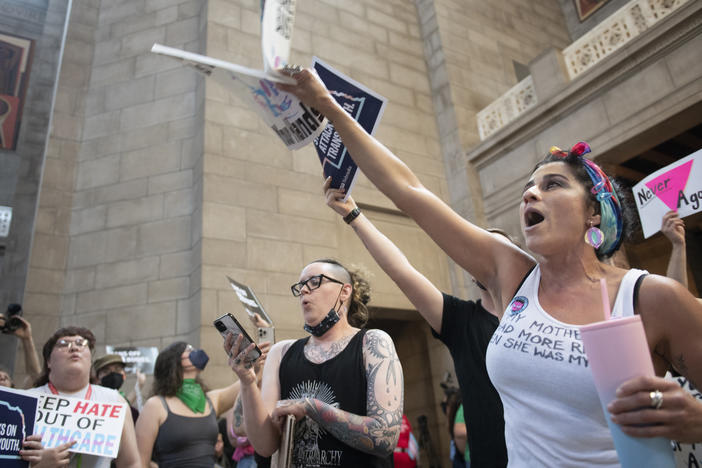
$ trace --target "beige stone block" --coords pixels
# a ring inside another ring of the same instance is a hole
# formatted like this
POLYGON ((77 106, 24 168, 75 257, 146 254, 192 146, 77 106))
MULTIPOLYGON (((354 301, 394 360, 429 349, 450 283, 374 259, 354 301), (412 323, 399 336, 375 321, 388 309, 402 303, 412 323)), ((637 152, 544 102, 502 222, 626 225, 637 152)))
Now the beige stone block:
POLYGON ((107 289, 102 289, 78 293, 76 309, 77 313, 100 310, 119 308, 138 305, 146 303, 147 295, 147 287, 146 283, 129 285, 107 289))
POLYGON ((76 188, 79 190, 111 184, 118 182, 119 173, 118 169, 119 163, 119 156, 113 155, 94 160, 81 162, 77 165, 77 177, 76 188))
POLYGON ((35 267, 40 267, 52 269, 64 269, 68 250, 68 236, 48 235, 35 232, 32 244, 32 248, 30 262, 30 266, 35 267))
MULTIPOLYGON (((201 76, 189 68, 182 68, 163 72, 156 76, 155 98, 160 99, 165 97, 194 91, 196 88, 201 76)), ((144 102, 145 99, 140 102, 144 102)))
POLYGON ((191 17, 169 24, 166 27, 166 43, 171 44, 181 44, 197 40, 199 30, 200 18, 196 17, 191 17))
POLYGON ((190 250, 162 255, 161 257, 159 269, 159 278, 163 279, 186 275, 190 273, 193 268, 193 256, 190 250))
POLYGON ((251 64, 243 62, 244 59, 255 60, 259 68, 261 65, 261 42, 260 35, 247 34, 241 31, 227 30, 227 42, 225 50, 229 54, 220 57, 224 60, 232 61, 247 66, 251 64), (242 61, 236 60, 230 60, 233 58, 241 58, 242 61))
POLYGON ((430 87, 427 75, 397 64, 391 62, 389 63, 390 73, 390 79, 394 82, 406 87, 426 93, 429 93, 430 87))
POLYGON ((189 279, 186 275, 185 277, 177 277, 164 280, 152 281, 148 283, 148 302, 150 303, 176 300, 186 298, 189 296, 189 279))
POLYGON ((399 33, 394 31, 389 31, 389 43, 393 48, 401 50, 410 55, 417 56, 415 57, 424 59, 424 46, 421 40, 415 39, 408 35, 399 33))
POLYGON ((73 190, 74 180, 75 165, 71 158, 58 159, 54 158, 45 158, 43 171, 42 186, 68 192, 73 190))
POLYGON ((56 232, 60 232, 53 229, 57 221, 58 208, 46 208, 41 206, 41 203, 38 208, 36 217, 35 222, 35 231, 46 234, 50 234, 56 232))
MULTIPOLYGON (((135 70, 135 62, 134 58, 128 58, 117 61, 94 66, 91 70, 90 79, 90 84, 91 88, 105 85, 109 83, 115 83, 127 80, 133 77, 135 70)), ((64 79, 63 72, 61 79, 64 79)))
POLYGON ((403 65, 419 72, 426 74, 427 72, 427 66, 424 57, 420 55, 419 56, 401 51, 391 46, 383 44, 377 44, 376 47, 380 56, 385 57, 389 60, 403 65))
POLYGON ((96 271, 95 267, 87 267, 89 268, 71 269, 67 269, 65 276, 64 289, 64 293, 72 293, 91 290, 95 288, 95 281, 96 271))
POLYGON ((112 228, 127 225, 138 224, 163 217, 164 207, 164 196, 161 194, 139 199, 117 202, 108 207, 107 214, 107 227, 112 228))
POLYGON ((300 245, 287 242, 281 242, 273 240, 249 237, 246 239, 247 245, 247 267, 267 271, 299 272, 299 266, 302 262, 302 251, 300 245))
POLYGON ((246 212, 246 234, 250 236, 295 242, 333 247, 337 246, 335 224, 320 221, 314 222, 307 218, 260 212, 251 209, 246 212))
POLYGON ((338 24, 338 10, 333 6, 318 0, 306 0, 308 1, 296 3, 296 16, 310 15, 311 16, 322 19, 328 23, 333 24, 338 24))
POLYGON ((702 61, 695 59, 699 56, 699 52, 702 48, 702 35, 698 34, 683 45, 669 54, 665 59, 666 64, 675 87, 680 87, 695 80, 699 80, 702 75, 702 61))
POLYGON ((239 159, 260 163, 265 165, 286 168, 292 168, 292 163, 291 152, 285 148, 278 136, 268 129, 264 130, 266 133, 235 129, 228 129, 223 132, 222 147, 223 154, 239 159))
POLYGON ((194 194, 192 189, 185 189, 171 192, 164 194, 164 217, 174 217, 193 214, 194 205, 194 194))
MULTIPOLYGON (((155 86, 156 78, 152 75, 111 85, 105 95, 105 106, 108 111, 125 108, 141 104, 145 102, 153 100, 155 95, 155 86)), ((108 128, 108 131, 114 131, 120 118, 118 116, 112 121, 113 127, 108 128)))
POLYGON ((389 78, 387 61, 382 58, 372 54, 363 52, 351 45, 346 45, 331 40, 317 41, 313 44, 314 54, 320 57, 333 57, 336 62, 346 66, 359 69, 370 75, 385 79, 389 78))
POLYGON ((229 104, 211 101, 206 108, 205 113, 205 121, 221 125, 225 127, 233 127, 250 130, 257 130, 259 116, 252 110, 239 106, 233 106, 229 104))
POLYGON ((246 243, 242 242, 230 241, 218 239, 208 239, 203 239, 202 246, 202 260, 203 264, 214 265, 231 266, 241 268, 246 267, 246 243))
POLYGON ((109 111, 102 114, 97 114, 92 116, 84 122, 82 133, 84 139, 90 139, 107 135, 114 132, 114 128, 118 128, 120 115, 118 111, 109 111))
POLYGON ((400 33, 407 34, 408 31, 406 23, 388 14, 382 12, 378 10, 380 4, 373 4, 375 6, 366 8, 366 15, 369 21, 383 26, 400 33))
POLYGON ((106 341, 117 343, 130 343, 134 341, 175 335, 176 327, 176 305, 174 301, 151 304, 113 310, 106 314, 107 321, 106 328, 106 341))
POLYGON ((363 12, 358 12, 361 14, 354 14, 350 12, 340 11, 340 23, 343 27, 365 35, 379 42, 384 43, 388 43, 388 33, 387 29, 379 25, 368 22, 363 16, 363 12))
POLYGON ((125 153, 121 159, 119 173, 121 181, 153 175, 157 175, 180 170, 181 152, 181 141, 175 141, 156 146, 132 151, 125 153))
POLYGON ((163 42, 167 40, 166 35, 167 28, 161 26, 138 32, 124 36, 121 41, 120 57, 128 57, 143 54, 149 52, 154 43, 172 43, 170 42, 163 42))
POLYGON ((59 294, 63 291, 64 273, 62 270, 55 270, 35 267, 27 270, 26 292, 36 292, 50 294, 59 294))
POLYGON ((330 5, 339 10, 340 15, 345 12, 349 12, 359 17, 363 17, 365 9, 363 3, 359 1, 355 2, 351 2, 344 0, 321 0, 322 2, 330 5))
POLYGON ((247 219, 243 208, 216 203, 205 202, 203 205, 203 237, 236 241, 244 241, 246 238, 246 227, 247 219))
POLYGON ((303 192, 296 190, 292 190, 282 187, 278 189, 278 203, 281 215, 288 215, 301 218, 305 218, 309 222, 313 219, 328 222, 333 222, 338 216, 333 210, 326 206, 324 197, 321 191, 322 183, 320 178, 320 189, 318 193, 310 192, 303 192))
POLYGON ((81 234, 87 232, 95 231, 104 229, 106 225, 107 208, 104 205, 82 210, 73 210, 71 213, 70 234, 72 235, 81 234))
POLYGON ((203 193, 203 200, 206 202, 218 203, 227 205, 234 202, 239 206, 244 207, 251 207, 268 211, 275 211, 277 203, 277 197, 270 185, 263 185, 259 183, 254 183, 247 180, 236 179, 229 177, 221 177, 211 174, 205 174, 204 178, 203 193))
POLYGON ((191 243, 191 219, 188 215, 184 217, 159 221, 139 226, 137 253, 142 254, 155 254, 175 252, 185 250, 189 248, 191 243))
POLYGON ((166 174, 151 176, 148 181, 148 192, 150 195, 159 193, 168 192, 189 188, 193 185, 193 170, 184 170, 166 174))
POLYGON ((147 182, 146 178, 140 179, 93 189, 75 192, 73 198, 74 201, 73 206, 77 209, 108 203, 121 200, 138 198, 147 195, 147 182))
POLYGON ((137 259, 106 264, 100 264, 95 267, 95 289, 101 289, 138 283, 157 279, 159 276, 159 257, 151 256, 153 257, 144 257, 137 259))
POLYGON ((123 130, 128 130, 144 126, 154 125, 160 123, 179 119, 193 115, 195 112, 195 96, 192 92, 182 95, 174 96, 122 109, 120 116, 120 124, 119 128, 123 130))
MULTIPOLYGON (((50 294, 34 292, 27 292, 24 296, 22 305, 24 310, 31 311, 35 314, 55 317, 60 314, 60 295, 56 294, 50 294)), ((33 326, 32 328, 35 329, 35 321, 31 322, 33 326)), ((35 341, 39 334, 35 334, 35 341)), ((50 332, 53 333, 55 329, 50 332)))
MULTIPOLYGON (((182 119, 171 121, 167 123, 168 134, 167 139, 172 140, 185 139, 193 137, 202 133, 203 123, 203 119, 201 113, 199 113, 194 116, 189 116, 182 119)), ((202 92, 198 90, 197 94, 197 98, 199 101, 202 97, 202 92)))
MULTIPOLYGON (((260 18, 261 12, 257 10, 243 9, 241 11, 241 30, 248 34, 255 35, 260 35, 260 18)), ((295 44, 295 37, 299 31, 294 31, 293 36, 293 47, 295 44)))

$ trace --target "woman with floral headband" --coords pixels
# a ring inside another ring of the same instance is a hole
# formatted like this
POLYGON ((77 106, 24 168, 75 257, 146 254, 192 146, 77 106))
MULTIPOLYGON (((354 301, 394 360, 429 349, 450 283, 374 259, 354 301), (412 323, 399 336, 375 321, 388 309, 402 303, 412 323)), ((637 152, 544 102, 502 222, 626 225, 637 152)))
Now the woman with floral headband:
MULTIPOLYGON (((605 278, 614 315, 641 315, 657 376, 662 376, 667 368, 674 368, 693 382, 702 384, 702 309, 689 292, 675 281, 638 270, 623 270, 601 262, 620 246, 627 227, 625 211, 615 187, 597 165, 584 157, 590 148, 582 142, 567 153, 556 149, 537 165, 524 187, 520 207, 520 222, 526 243, 533 256, 465 220, 423 186, 414 173, 390 151, 364 131, 338 104, 311 70, 294 73, 297 85, 278 85, 328 117, 361 170, 394 203, 417 222, 448 255, 488 289, 499 309, 506 312, 488 348, 487 365, 491 379, 503 399, 509 466, 618 466, 618 460, 583 351, 578 326, 603 320, 599 280, 605 278)), ((607 406, 613 420, 625 433, 637 437, 661 436, 682 441, 702 442, 702 406, 662 377, 639 377, 626 382, 618 389, 617 398, 607 406)))

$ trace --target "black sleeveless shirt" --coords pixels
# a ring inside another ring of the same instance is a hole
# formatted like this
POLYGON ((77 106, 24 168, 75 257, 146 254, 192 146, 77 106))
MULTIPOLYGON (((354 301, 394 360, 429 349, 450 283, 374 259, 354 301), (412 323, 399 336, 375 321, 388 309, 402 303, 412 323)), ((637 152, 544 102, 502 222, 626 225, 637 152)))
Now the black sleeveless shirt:
POLYGON ((214 447, 217 439, 218 429, 215 412, 211 401, 207 398, 211 410, 207 417, 190 417, 175 414, 171 411, 163 397, 159 397, 168 414, 166 419, 160 427, 154 445, 154 459, 158 464, 160 468, 194 467, 213 468, 215 461, 214 447))
MULTIPOLYGON (((363 340, 366 330, 360 330, 339 354, 320 364, 313 363, 304 356, 304 346, 308 343, 309 337, 295 341, 282 358, 279 371, 281 390, 281 399, 313 398, 353 414, 366 416, 367 381, 363 360, 363 340)), ((296 423, 292 461, 292 468, 315 467, 325 468, 330 467, 393 467, 392 452, 388 457, 380 458, 357 450, 340 441, 310 418, 305 418, 296 423)))

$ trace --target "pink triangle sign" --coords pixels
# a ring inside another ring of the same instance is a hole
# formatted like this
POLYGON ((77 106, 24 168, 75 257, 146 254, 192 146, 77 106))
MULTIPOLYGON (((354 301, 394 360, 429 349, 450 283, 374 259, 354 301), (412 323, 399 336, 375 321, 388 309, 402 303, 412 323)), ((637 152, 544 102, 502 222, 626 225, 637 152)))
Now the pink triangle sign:
POLYGON ((679 195, 684 190, 690 175, 693 159, 649 181, 645 184, 670 210, 677 210, 679 195))

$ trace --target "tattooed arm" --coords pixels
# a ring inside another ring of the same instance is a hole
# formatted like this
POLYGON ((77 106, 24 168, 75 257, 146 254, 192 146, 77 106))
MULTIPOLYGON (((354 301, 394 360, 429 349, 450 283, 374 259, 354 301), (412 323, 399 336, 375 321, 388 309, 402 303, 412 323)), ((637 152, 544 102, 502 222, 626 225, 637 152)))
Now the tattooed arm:
POLYGON ((399 437, 402 419, 404 386, 402 368, 392 340, 387 333, 380 330, 369 330, 364 337, 363 348, 367 382, 366 416, 353 414, 339 409, 315 399, 307 398, 303 400, 283 401, 274 412, 273 419, 282 420, 286 414, 295 414, 298 419, 304 416, 310 417, 339 440, 350 446, 366 453, 378 456, 387 456, 394 450, 399 437))

